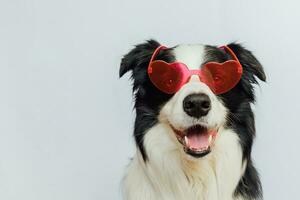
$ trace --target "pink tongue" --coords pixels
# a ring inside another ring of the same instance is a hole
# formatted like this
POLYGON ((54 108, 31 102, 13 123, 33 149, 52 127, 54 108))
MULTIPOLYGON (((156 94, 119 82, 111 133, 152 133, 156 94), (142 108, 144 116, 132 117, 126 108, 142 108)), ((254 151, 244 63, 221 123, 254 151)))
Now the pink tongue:
POLYGON ((209 138, 210 134, 207 133, 203 134, 192 133, 187 136, 187 146, 192 149, 195 149, 200 150, 200 149, 208 147, 210 143, 209 142, 209 138))

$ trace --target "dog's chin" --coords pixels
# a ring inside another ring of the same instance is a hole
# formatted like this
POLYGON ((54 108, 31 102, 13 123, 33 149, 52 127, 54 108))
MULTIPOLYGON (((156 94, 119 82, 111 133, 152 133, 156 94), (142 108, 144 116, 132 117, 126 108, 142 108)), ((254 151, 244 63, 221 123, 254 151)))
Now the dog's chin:
POLYGON ((199 158, 203 157, 207 155, 211 152, 213 146, 218 130, 215 128, 209 128, 205 126, 197 124, 182 130, 177 129, 172 126, 171 126, 179 143, 181 144, 185 153, 195 158, 199 158))

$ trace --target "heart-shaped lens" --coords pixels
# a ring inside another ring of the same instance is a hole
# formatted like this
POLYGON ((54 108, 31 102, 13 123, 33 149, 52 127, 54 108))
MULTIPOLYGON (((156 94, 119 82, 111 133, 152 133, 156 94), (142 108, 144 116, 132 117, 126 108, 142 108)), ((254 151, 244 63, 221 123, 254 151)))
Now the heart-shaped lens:
POLYGON ((179 90, 186 78, 185 75, 185 70, 187 70, 186 66, 181 66, 185 64, 181 63, 170 63, 170 64, 160 60, 158 61, 153 61, 148 68, 148 71, 149 77, 152 83, 160 90, 168 94, 172 94, 179 90))
POLYGON ((211 62, 204 65, 202 69, 201 77, 200 77, 202 81, 206 83, 213 91, 216 94, 221 94, 226 92, 233 88, 239 81, 242 75, 242 68, 239 62, 232 60, 230 60, 223 63, 219 63, 211 62))

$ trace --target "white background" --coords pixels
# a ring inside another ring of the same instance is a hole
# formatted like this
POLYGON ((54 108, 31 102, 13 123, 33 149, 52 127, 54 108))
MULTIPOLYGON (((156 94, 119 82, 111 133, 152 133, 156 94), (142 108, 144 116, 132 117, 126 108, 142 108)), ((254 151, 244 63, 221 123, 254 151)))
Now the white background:
POLYGON ((172 0, 164 1, 157 0, 145 1, 63 0, 0 0, 0 200, 109 200, 120 199, 120 181, 125 168, 134 152, 134 144, 131 136, 134 117, 129 78, 129 74, 118 80, 118 70, 121 57, 131 49, 134 44, 153 38, 166 45, 171 46, 181 43, 202 43, 220 45, 235 41, 241 42, 252 51, 263 64, 268 78, 268 83, 258 88, 258 102, 256 109, 258 137, 254 146, 254 157, 262 178, 265 200, 299 199, 300 162, 299 155, 299 114, 300 42, 300 5, 299 1, 253 0, 249 1, 235 0, 205 1, 201 0, 179 1, 172 0))

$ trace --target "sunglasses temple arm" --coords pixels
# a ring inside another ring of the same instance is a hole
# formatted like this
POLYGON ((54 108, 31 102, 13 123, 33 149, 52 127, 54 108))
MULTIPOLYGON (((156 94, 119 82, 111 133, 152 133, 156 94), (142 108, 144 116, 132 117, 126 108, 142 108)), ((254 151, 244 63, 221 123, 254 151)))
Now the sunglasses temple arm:
POLYGON ((233 58, 233 59, 239 63, 240 63, 239 60, 235 54, 228 46, 225 45, 220 47, 219 48, 223 49, 229 53, 233 58))
POLYGON ((151 57, 149 65, 151 63, 158 54, 160 51, 160 50, 165 49, 166 49, 168 48, 162 45, 158 47, 157 47, 153 53, 151 57))

